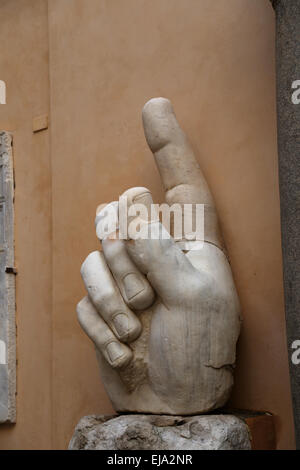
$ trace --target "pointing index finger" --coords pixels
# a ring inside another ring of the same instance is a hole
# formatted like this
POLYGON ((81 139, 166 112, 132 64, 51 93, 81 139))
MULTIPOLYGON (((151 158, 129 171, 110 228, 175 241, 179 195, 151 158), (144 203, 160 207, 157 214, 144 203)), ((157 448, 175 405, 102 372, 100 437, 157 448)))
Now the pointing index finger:
POLYGON ((218 225, 218 221, 213 198, 190 144, 185 134, 179 125, 174 112, 171 102, 165 98, 153 98, 145 104, 142 114, 143 123, 146 140, 155 158, 166 194, 166 202, 171 205, 175 203, 184 204, 204 204, 204 209, 205 218, 204 222, 205 240, 223 248, 223 243, 218 225))
POLYGON ((166 199, 168 203, 200 203, 213 204, 213 199, 195 156, 186 136, 178 124, 171 102, 165 98, 154 98, 147 102, 143 109, 142 115, 145 134, 146 139, 149 146, 154 155, 166 193, 166 199))

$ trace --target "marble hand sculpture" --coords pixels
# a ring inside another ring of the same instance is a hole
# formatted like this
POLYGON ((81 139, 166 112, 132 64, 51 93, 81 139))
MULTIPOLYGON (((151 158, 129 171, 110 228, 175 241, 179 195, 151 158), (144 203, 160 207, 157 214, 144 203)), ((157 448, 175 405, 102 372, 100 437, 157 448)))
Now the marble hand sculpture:
MULTIPOLYGON (((112 235, 102 236, 103 208, 96 216, 97 235, 102 241, 102 251, 91 252, 82 264, 81 273, 88 295, 78 303, 77 309, 78 319, 83 329, 94 343, 103 383, 117 412, 187 415, 203 413, 223 406, 228 399, 233 385, 236 345, 240 329, 240 306, 231 271, 220 232, 213 198, 188 141, 177 121, 170 101, 163 98, 155 98, 146 103, 142 113, 145 136, 157 164, 165 191, 167 204, 193 205, 204 204, 204 235, 201 249, 195 249, 194 242, 190 241, 184 246, 172 237, 148 238, 129 237, 121 240, 117 231, 112 235)), ((156 217, 143 218, 135 207, 138 203, 150 208, 153 203, 149 189, 137 187, 124 192, 128 202, 129 219, 160 234, 165 230, 156 217)))

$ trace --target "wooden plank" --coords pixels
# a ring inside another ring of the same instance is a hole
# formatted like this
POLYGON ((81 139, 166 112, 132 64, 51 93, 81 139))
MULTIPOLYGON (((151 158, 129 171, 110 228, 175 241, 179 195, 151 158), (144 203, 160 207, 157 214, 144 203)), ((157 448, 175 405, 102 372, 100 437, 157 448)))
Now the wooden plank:
POLYGON ((245 418, 245 421, 249 428, 251 436, 251 442, 252 450, 276 450, 276 442, 274 422, 273 416, 269 414, 264 414, 251 417, 245 418))
POLYGON ((243 420, 247 424, 249 431, 251 442, 251 446, 252 450, 276 450, 276 444, 277 446, 275 428, 274 417, 271 413, 262 411, 248 410, 235 409, 225 408, 226 409, 221 409, 215 412, 217 414, 230 414, 235 416, 243 420))

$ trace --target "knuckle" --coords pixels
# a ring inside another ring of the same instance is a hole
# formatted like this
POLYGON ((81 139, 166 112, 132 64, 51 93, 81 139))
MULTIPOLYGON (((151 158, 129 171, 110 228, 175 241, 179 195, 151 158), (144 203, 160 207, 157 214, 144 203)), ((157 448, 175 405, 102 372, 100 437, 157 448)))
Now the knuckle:
POLYGON ((99 256, 99 251, 94 251, 90 253, 89 254, 85 259, 82 264, 80 270, 81 275, 83 276, 83 275, 89 267, 92 260, 97 256, 99 256))
POLYGON ((124 256, 126 253, 126 249, 124 244, 121 240, 117 239, 111 239, 107 238, 102 241, 103 252, 106 260, 111 261, 112 261, 119 258, 124 256))
POLYGON ((91 295, 92 296, 94 305, 99 309, 100 309, 104 306, 106 310, 110 309, 114 299, 116 298, 116 294, 113 289, 109 289, 105 288, 102 290, 98 288, 91 286, 92 287, 87 287, 88 291, 91 295))

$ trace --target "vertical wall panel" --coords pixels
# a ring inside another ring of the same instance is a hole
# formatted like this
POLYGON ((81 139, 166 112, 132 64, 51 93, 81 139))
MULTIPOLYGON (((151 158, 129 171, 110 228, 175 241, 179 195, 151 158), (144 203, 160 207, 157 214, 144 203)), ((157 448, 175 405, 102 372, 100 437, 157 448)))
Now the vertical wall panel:
POLYGON ((12 139, 9 133, 2 131, 0 134, 0 422, 15 422, 16 416, 16 336, 15 319, 15 275, 13 271, 14 265, 14 193, 13 170, 12 143, 12 139))

